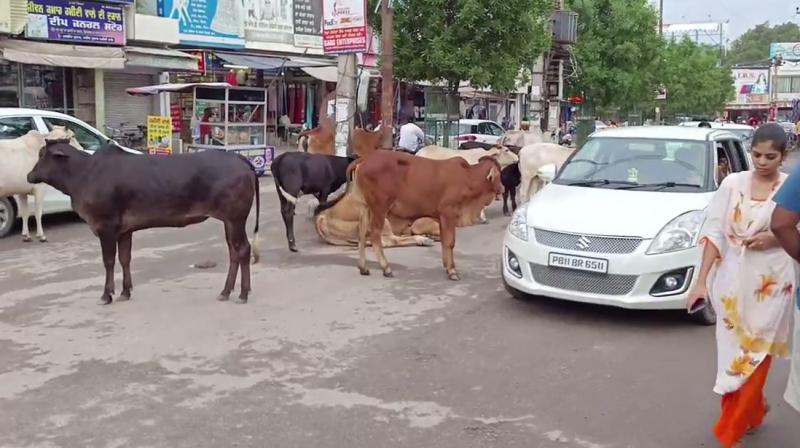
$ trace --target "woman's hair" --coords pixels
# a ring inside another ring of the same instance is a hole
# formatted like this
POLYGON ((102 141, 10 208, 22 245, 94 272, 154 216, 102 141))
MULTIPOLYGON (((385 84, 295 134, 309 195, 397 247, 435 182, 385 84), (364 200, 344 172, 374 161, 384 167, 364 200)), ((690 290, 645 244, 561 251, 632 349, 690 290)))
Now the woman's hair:
POLYGON ((776 123, 768 123, 758 128, 755 132, 752 141, 752 146, 754 146, 766 142, 771 142, 774 149, 784 154, 788 146, 788 137, 782 126, 776 123))

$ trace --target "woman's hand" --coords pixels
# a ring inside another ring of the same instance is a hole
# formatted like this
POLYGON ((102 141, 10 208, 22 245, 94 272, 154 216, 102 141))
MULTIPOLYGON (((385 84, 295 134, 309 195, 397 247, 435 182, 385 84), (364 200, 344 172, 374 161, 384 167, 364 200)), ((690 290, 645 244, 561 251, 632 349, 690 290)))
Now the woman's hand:
POLYGON ((768 250, 773 248, 778 247, 778 242, 774 235, 770 231, 765 231, 757 234, 750 238, 743 240, 742 244, 749 249, 753 250, 758 251, 768 250))
POLYGON ((692 310, 696 303, 702 300, 706 300, 708 296, 708 292, 704 282, 698 282, 689 292, 687 299, 687 311, 692 310))

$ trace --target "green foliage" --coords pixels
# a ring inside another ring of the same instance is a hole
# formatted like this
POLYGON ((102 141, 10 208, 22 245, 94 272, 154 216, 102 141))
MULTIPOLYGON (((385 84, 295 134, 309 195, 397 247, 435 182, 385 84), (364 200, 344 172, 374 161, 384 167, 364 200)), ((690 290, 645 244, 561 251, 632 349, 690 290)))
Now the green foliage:
MULTIPOLYGON (((411 80, 444 81, 452 88, 457 87, 460 81, 468 81, 475 87, 491 87, 498 91, 509 91, 514 89, 521 71, 530 67, 539 55, 550 44, 552 0, 395 0, 394 26, 395 30, 395 76, 400 79, 411 80)), ((370 22, 380 33, 380 17, 375 11, 378 0, 369 0, 370 22)))
POLYGON ((734 94, 733 81, 729 66, 719 66, 719 50, 711 47, 699 45, 688 39, 680 41, 668 43, 664 50, 664 60, 661 76, 662 81, 668 90, 668 97, 663 107, 667 115, 680 114, 711 116, 724 107, 725 103, 733 98, 734 94))
POLYGON ((800 26, 794 23, 788 22, 780 25, 770 26, 769 23, 760 24, 746 32, 732 43, 727 58, 727 62, 732 65, 741 64, 764 63, 768 62, 769 58, 769 45, 774 42, 800 42, 800 26))
POLYGON ((599 110, 619 109, 630 110, 641 104, 652 100, 656 86, 659 82, 658 70, 664 43, 657 33, 657 13, 648 5, 647 0, 570 0, 570 7, 579 14, 578 41, 573 50, 577 64, 577 77, 571 81, 571 87, 577 93, 582 93, 599 110))

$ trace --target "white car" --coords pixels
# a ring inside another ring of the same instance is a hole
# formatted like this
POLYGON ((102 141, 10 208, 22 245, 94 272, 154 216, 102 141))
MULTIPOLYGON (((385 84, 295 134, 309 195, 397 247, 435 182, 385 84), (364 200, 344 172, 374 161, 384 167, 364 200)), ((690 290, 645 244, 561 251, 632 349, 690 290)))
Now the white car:
POLYGON ((454 138, 457 145, 467 142, 474 142, 492 144, 496 144, 501 137, 505 134, 505 130, 498 124, 493 121, 476 119, 461 119, 459 123, 458 135, 454 138))
MULTIPOLYGON (((86 151, 92 153, 112 141, 92 126, 76 118, 60 113, 41 110, 17 108, 0 108, 0 140, 17 138, 32 130, 36 130, 42 133, 48 133, 53 125, 68 127, 74 134, 76 139, 86 151)), ((0 197, 0 237, 6 236, 11 230, 16 219, 19 207, 14 197, 0 197)), ((50 186, 45 197, 43 214, 59 213, 72 211, 70 198, 50 186)), ((33 211, 33 200, 29 198, 29 209, 33 211)), ((137 154, 140 152, 127 148, 123 149, 137 154)))
MULTIPOLYGON (((731 132, 705 128, 675 127, 627 127, 606 129, 590 136, 586 143, 567 161, 554 179, 526 204, 515 211, 504 238, 502 276, 508 290, 515 296, 533 295, 634 309, 684 309, 689 288, 695 280, 701 257, 698 240, 707 207, 719 183, 718 157, 724 153, 731 173, 749 169, 750 163, 741 141, 731 132)), ((712 325, 716 317, 711 306, 693 316, 700 322, 712 325)))

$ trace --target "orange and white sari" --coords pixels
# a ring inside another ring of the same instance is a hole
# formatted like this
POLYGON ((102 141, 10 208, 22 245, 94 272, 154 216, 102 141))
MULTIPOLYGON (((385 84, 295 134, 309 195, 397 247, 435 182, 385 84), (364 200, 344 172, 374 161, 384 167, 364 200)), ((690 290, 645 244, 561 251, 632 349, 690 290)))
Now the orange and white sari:
MULTIPOLYGON (((765 412, 765 401, 761 392, 772 357, 788 358, 790 347, 789 340, 796 279, 793 260, 779 247, 762 251, 751 250, 743 246, 743 241, 769 229, 771 215, 776 205, 770 200, 758 201, 751 199, 751 172, 739 172, 726 177, 709 206, 702 234, 703 244, 713 244, 720 251, 720 257, 708 278, 707 286, 711 302, 717 312, 716 336, 718 355, 718 365, 714 391, 723 396, 723 413, 715 431, 723 446, 731 446, 741 438, 747 430, 760 424, 765 412)), ((773 194, 787 177, 782 173, 773 190, 773 194)))

